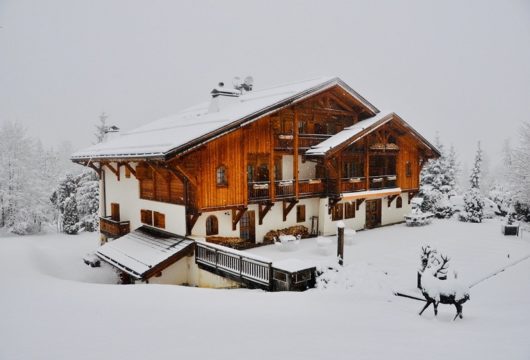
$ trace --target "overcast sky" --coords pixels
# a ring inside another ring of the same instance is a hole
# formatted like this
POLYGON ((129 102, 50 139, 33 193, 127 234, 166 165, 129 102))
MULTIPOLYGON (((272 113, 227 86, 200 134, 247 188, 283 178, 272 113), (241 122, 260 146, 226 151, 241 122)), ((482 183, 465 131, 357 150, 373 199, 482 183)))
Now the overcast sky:
POLYGON ((432 141, 438 131, 442 142, 455 145, 463 162, 470 162, 478 139, 493 159, 506 137, 516 142, 519 123, 530 120, 530 0, 483 1, 269 1, 203 1, 90 0, 84 1, 62 0, 48 1, 0 0, 0 121, 20 121, 26 126, 30 135, 41 138, 46 145, 55 145, 69 138, 76 148, 90 146, 99 114, 104 110, 109 116, 109 122, 127 130, 208 99, 210 90, 221 80, 230 82, 233 76, 253 75, 256 89, 322 75, 335 75, 340 77, 380 109, 393 110, 432 141))

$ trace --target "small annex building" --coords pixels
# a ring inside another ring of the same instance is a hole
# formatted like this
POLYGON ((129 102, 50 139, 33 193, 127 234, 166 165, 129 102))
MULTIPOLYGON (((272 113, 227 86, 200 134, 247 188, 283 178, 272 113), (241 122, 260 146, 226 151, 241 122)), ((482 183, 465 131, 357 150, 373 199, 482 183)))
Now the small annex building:
MULTIPOLYGON (((323 77, 256 91, 251 83, 236 84, 233 89, 220 85, 211 91, 209 100, 178 113, 115 136, 109 140, 74 153, 71 161, 93 168, 100 175, 101 213, 100 226, 103 242, 115 238, 99 250, 98 255, 137 280, 145 281, 147 276, 155 282, 163 264, 181 262, 188 257, 186 239, 204 239, 206 247, 227 239, 254 244, 270 241, 272 231, 291 228, 304 229, 304 236, 333 235, 338 221, 356 230, 403 222, 403 216, 411 210, 411 200, 418 191, 421 167, 428 159, 440 156, 438 150, 396 113, 381 111, 337 77, 323 77), (176 244, 174 248, 163 252, 147 239, 154 234, 172 234, 164 239, 164 244, 176 244), (133 252, 142 265, 125 264, 123 258, 117 255, 120 251, 126 254, 133 252)), ((207 266, 209 260, 203 259, 202 267, 207 266)), ((185 283, 193 283, 188 274, 185 283)))

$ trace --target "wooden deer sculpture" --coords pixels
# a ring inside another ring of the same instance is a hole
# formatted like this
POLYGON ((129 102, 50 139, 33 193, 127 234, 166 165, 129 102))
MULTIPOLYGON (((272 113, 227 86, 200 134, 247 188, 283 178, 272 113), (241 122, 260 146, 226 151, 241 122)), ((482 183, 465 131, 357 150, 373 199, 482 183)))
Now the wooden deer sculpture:
POLYGON ((462 285, 455 279, 440 280, 440 275, 446 275, 449 258, 441 255, 439 261, 430 263, 423 272, 421 282, 421 291, 427 302, 419 314, 420 316, 433 303, 435 316, 437 316, 439 303, 455 305, 457 312, 453 320, 456 320, 457 317, 463 318, 463 304, 470 299, 469 292, 469 288, 462 285))

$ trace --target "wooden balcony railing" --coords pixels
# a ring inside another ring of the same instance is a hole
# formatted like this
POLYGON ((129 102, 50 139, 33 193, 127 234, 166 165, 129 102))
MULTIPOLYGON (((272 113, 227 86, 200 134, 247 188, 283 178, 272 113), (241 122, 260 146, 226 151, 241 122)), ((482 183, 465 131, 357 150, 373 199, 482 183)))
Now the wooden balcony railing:
MULTIPOLYGON (((325 134, 298 134, 298 145, 300 149, 308 149, 312 146, 316 145, 331 137, 331 135, 325 134)), ((288 150, 293 149, 294 139, 294 134, 278 134, 275 138, 275 148, 278 150, 288 150)))
POLYGON ((100 232, 105 235, 112 238, 117 238, 127 234, 130 232, 130 221, 118 221, 112 220, 110 216, 105 217, 100 217, 100 232))
POLYGON ((294 196, 294 179, 291 179, 287 180, 283 180, 275 181, 275 192, 276 198, 285 198, 294 196))
POLYGON ((353 192, 364 191, 366 190, 366 178, 364 177, 352 177, 350 178, 342 178, 341 181, 341 193, 353 192))
POLYGON ((258 181, 256 182, 249 182, 248 185, 248 199, 251 200, 265 200, 270 198, 270 182, 268 181, 258 181))
POLYGON ((370 190, 381 189, 393 188, 396 187, 397 181, 397 175, 383 175, 379 176, 370 176, 369 178, 369 182, 370 190))
POLYGON ((317 196, 324 194, 325 190, 325 183, 324 179, 300 179, 299 182, 299 196, 305 197, 314 195, 317 196))

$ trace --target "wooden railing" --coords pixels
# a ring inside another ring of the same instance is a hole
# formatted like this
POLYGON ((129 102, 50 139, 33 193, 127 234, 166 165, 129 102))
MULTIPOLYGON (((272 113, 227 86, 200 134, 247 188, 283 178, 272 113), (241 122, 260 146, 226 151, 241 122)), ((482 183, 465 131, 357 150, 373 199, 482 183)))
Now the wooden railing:
MULTIPOLYGON (((325 134, 298 134, 298 145, 300 149, 307 149, 322 142, 332 136, 331 135, 325 134)), ((275 148, 279 150, 288 150, 293 149, 294 145, 294 134, 278 134, 275 138, 275 148)))
POLYGON ((270 197, 270 182, 268 181, 259 181, 255 182, 249 182, 248 185, 248 199, 251 200, 262 200, 269 199, 270 197))
POLYGON ((350 178, 342 178, 341 181, 341 193, 353 192, 364 191, 366 190, 366 178, 364 177, 352 177, 350 178))
POLYGON ((325 191, 325 179, 300 179, 299 182, 299 196, 307 196, 316 195, 314 196, 322 195, 325 191))
POLYGON ((285 180, 279 180, 275 181, 275 192, 276 198, 285 198, 294 196, 294 183, 295 183, 294 179, 289 179, 285 180))
POLYGON ((383 175, 379 176, 370 176, 369 178, 369 182, 370 190, 379 189, 393 188, 396 187, 397 181, 397 175, 383 175))
POLYGON ((130 221, 115 221, 109 216, 105 217, 100 217, 100 232, 105 235, 112 238, 117 238, 125 235, 130 232, 130 221))
POLYGON ((270 287, 272 263, 254 258, 250 256, 242 255, 238 252, 221 249, 197 242, 195 255, 196 257, 196 263, 203 265, 222 274, 226 274, 233 278, 242 282, 247 282, 262 286, 270 287))

